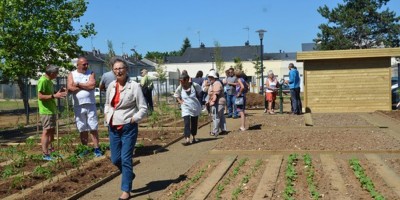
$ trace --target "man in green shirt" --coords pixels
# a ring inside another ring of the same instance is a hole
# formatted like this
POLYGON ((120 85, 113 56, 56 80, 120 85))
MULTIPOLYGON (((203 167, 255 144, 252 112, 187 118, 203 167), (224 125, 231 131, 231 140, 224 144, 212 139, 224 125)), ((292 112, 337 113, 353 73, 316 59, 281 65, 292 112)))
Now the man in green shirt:
POLYGON ((39 112, 43 129, 41 140, 43 155, 43 160, 52 160, 49 153, 49 145, 51 151, 55 151, 52 147, 51 143, 54 139, 54 136, 56 124, 56 118, 57 110, 55 98, 63 98, 68 94, 64 88, 60 89, 57 93, 54 93, 54 86, 52 80, 56 78, 58 74, 58 67, 53 65, 46 66, 46 71, 44 75, 39 79, 37 87, 38 91, 38 100, 39 112))

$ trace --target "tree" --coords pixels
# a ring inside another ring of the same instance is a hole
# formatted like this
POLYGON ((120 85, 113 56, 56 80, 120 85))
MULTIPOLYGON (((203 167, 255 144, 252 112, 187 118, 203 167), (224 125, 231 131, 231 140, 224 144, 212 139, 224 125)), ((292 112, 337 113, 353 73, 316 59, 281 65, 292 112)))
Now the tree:
POLYGON ((107 40, 108 52, 106 55, 105 60, 106 65, 109 66, 110 70, 112 67, 110 65, 111 58, 115 56, 116 56, 115 52, 113 48, 113 44, 111 40, 107 40))
POLYGON ((318 44, 317 47, 320 50, 351 49, 358 49, 382 47, 398 47, 400 44, 400 25, 399 23, 400 17, 396 17, 396 13, 386 8, 384 11, 382 7, 386 5, 389 0, 344 0, 344 4, 340 4, 334 9, 330 10, 326 5, 318 8, 318 12, 325 18, 328 19, 328 22, 319 26, 321 33, 317 33, 317 39, 313 40, 318 44))
POLYGON ((189 41, 188 37, 186 37, 183 42, 184 42, 182 46, 180 51, 180 55, 184 55, 183 54, 187 48, 190 48, 191 46, 190 39, 189 41))
POLYGON ((236 70, 236 69, 243 70, 243 65, 240 58, 239 57, 235 57, 234 60, 234 61, 235 64, 233 68, 236 70))
POLYGON ((216 67, 216 71, 221 74, 224 73, 225 67, 225 66, 222 56, 220 45, 218 41, 215 41, 214 43, 215 49, 214 47, 214 52, 216 67))
POLYGON ((0 69, 2 72, 1 79, 5 82, 13 83, 16 81, 21 91, 25 109, 29 111, 29 107, 28 100, 23 92, 25 83, 31 78, 37 78, 38 72, 43 72, 45 68, 48 64, 53 64, 70 69, 72 68, 71 58, 75 58, 82 53, 81 47, 77 44, 78 40, 81 36, 85 38, 96 34, 93 23, 87 23, 78 30, 73 27, 73 23, 79 22, 79 18, 83 15, 87 8, 87 3, 83 0, 3 0, 0 5, 0 69))
MULTIPOLYGON (((252 64, 254 64, 255 74, 257 79, 259 79, 261 76, 261 63, 258 55, 255 59, 252 59, 256 61, 252 61, 252 64)), ((265 69, 264 65, 263 68, 265 69)))

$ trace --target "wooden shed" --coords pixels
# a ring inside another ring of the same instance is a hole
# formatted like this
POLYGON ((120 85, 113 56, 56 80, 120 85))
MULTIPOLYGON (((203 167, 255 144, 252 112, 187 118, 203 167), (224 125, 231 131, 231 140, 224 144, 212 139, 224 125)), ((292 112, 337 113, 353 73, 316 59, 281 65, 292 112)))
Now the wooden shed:
POLYGON ((299 52, 297 55, 297 62, 304 62, 304 96, 303 107, 308 112, 370 112, 378 110, 392 110, 391 95, 391 57, 400 56, 400 48, 382 48, 380 49, 342 50, 328 51, 321 51, 299 52))

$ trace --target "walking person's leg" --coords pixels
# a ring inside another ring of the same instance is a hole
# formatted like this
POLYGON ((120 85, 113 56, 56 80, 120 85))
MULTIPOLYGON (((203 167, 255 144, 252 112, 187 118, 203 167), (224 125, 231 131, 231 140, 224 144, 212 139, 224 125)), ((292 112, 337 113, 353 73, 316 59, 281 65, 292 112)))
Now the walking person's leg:
POLYGON ((190 116, 188 115, 183 117, 184 123, 184 130, 185 144, 189 144, 190 142, 190 116))
POLYGON ((224 109, 225 109, 223 105, 219 105, 218 108, 218 113, 220 121, 219 122, 219 128, 222 132, 226 131, 226 121, 224 113, 224 109))
POLYGON ((300 94, 300 88, 297 88, 295 89, 296 93, 297 106, 298 112, 297 114, 301 114, 302 112, 302 106, 300 94))
POLYGON ((136 123, 128 123, 123 126, 122 130, 121 139, 122 143, 121 150, 121 166, 122 172, 121 170, 122 178, 121 187, 122 193, 120 198, 125 199, 129 198, 130 197, 130 193, 132 189, 132 184, 133 180, 135 177, 135 175, 133 171, 133 165, 132 161, 133 155, 133 151, 136 143, 138 132, 138 124, 136 123))
POLYGON ((213 118, 213 129, 211 133, 212 135, 216 136, 218 133, 220 121, 220 118, 218 114, 217 106, 211 106, 211 110, 213 118))
POLYGON ((40 115, 43 129, 41 137, 41 142, 43 155, 43 159, 46 160, 51 160, 49 149, 49 146, 52 146, 51 143, 54 139, 55 125, 55 115, 40 115))
POLYGON ((195 136, 197 135, 198 125, 198 116, 191 116, 190 119, 190 127, 191 131, 190 131, 193 138, 192 141, 193 144, 194 142, 195 144, 196 140, 195 136))
POLYGON ((238 118, 239 116, 238 110, 237 109, 237 105, 235 103, 236 100, 236 96, 234 94, 232 98, 233 106, 233 118, 238 118))

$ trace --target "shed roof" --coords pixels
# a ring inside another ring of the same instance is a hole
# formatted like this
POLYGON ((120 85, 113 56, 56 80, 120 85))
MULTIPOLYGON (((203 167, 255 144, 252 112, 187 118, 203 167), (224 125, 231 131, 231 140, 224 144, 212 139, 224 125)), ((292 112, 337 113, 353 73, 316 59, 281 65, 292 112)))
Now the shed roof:
POLYGON ((307 60, 312 60, 335 59, 339 59, 360 58, 383 57, 393 57, 400 56, 400 48, 379 48, 375 49, 362 49, 340 50, 318 51, 302 52, 298 52, 297 55, 297 61, 299 62, 307 60))

